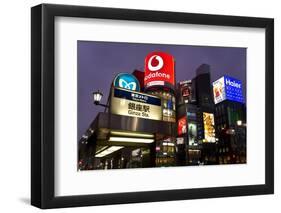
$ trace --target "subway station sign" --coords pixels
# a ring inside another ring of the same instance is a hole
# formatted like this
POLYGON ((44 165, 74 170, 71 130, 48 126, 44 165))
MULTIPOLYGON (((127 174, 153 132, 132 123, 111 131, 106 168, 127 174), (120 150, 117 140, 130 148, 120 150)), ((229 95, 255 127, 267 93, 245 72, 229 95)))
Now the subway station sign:
POLYGON ((214 100, 215 104, 222 102, 220 101, 228 100, 244 103, 244 98, 242 90, 242 82, 239 80, 228 76, 224 76, 217 80, 218 81, 213 82, 213 88, 214 100))
POLYGON ((127 73, 120 73, 114 78, 113 83, 113 85, 116 87, 118 87, 130 90, 136 91, 140 91, 140 84, 136 77, 134 75, 127 73))
POLYGON ((112 89, 110 108, 111 113, 114 114, 129 116, 134 117, 138 117, 146 119, 158 120, 162 120, 162 106, 161 99, 155 96, 150 95, 143 93, 128 90, 114 87, 112 89))

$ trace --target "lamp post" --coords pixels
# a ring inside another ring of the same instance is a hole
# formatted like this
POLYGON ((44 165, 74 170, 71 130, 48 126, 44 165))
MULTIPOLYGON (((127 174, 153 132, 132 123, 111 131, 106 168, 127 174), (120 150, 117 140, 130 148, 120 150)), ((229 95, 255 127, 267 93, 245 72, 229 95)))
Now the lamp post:
POLYGON ((100 102, 103 96, 103 95, 98 89, 98 91, 91 93, 93 94, 94 104, 97 105, 102 106, 107 108, 110 106, 103 104, 100 103, 100 102))

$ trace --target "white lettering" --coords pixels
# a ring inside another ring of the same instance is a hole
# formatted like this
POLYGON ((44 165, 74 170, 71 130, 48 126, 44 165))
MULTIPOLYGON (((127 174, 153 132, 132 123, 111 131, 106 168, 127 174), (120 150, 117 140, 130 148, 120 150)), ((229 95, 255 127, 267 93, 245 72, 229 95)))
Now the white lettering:
POLYGON ((234 81, 232 81, 228 79, 226 79, 226 84, 237 88, 241 88, 241 84, 238 83, 234 81))
POLYGON ((128 114, 130 115, 141 116, 141 114, 142 113, 138 112, 132 110, 128 110, 128 114))
POLYGON ((152 78, 155 78, 159 77, 163 78, 170 79, 170 74, 163 73, 157 72, 153 72, 155 73, 149 73, 149 75, 145 76, 145 81, 146 81, 152 78))

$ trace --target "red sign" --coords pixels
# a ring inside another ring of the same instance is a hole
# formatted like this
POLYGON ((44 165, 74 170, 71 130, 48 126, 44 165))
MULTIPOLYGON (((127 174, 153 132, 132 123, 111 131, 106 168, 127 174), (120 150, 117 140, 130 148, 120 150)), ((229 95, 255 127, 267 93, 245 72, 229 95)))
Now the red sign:
POLYGON ((179 119, 178 120, 178 135, 181 135, 186 133, 187 131, 187 127, 186 123, 187 125, 186 116, 185 116, 179 119))
POLYGON ((145 59, 145 71, 144 84, 146 87, 162 85, 163 86, 167 84, 167 83, 173 86, 174 86, 175 82, 174 69, 174 61, 173 56, 163 52, 153 52, 149 54, 148 54, 145 59))

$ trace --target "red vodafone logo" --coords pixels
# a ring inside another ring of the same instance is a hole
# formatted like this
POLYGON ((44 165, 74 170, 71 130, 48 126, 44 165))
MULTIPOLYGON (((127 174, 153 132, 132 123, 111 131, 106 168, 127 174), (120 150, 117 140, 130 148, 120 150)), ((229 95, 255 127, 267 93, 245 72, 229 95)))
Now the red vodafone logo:
POLYGON ((157 86, 162 85, 160 86, 170 85, 174 86, 174 60, 172 56, 166 53, 162 52, 153 52, 149 54, 148 54, 146 58, 145 59, 145 71, 144 84, 146 87, 153 86, 157 86))
POLYGON ((148 61, 148 67, 150 71, 156 71, 162 68, 164 64, 163 59, 162 60, 161 56, 157 55, 153 55, 153 57, 152 55, 148 61))

